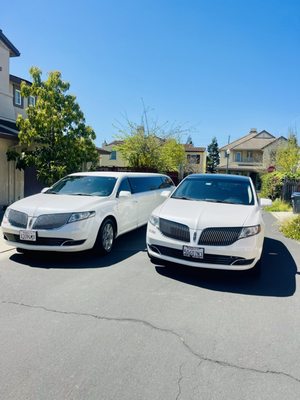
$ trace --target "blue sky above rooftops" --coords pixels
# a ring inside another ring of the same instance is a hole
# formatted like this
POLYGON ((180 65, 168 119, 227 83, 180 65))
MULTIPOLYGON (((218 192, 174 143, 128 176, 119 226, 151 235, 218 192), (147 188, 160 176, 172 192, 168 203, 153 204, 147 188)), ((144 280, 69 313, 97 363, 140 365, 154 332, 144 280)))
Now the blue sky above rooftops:
POLYGON ((299 129, 300 121, 300 2, 296 0, 277 1, 207 0, 159 0, 87 0, 83 2, 78 0, 16 1, 1 4, 0 28, 22 55, 11 59, 10 73, 30 80, 29 69, 32 65, 40 67, 46 77, 48 71, 57 70, 62 72, 63 79, 71 83, 71 92, 75 94, 89 124, 93 127, 97 135, 96 145, 100 146, 105 139, 108 143, 116 138, 117 132, 115 125, 125 124, 125 117, 139 124, 143 111, 143 102, 149 110, 148 118, 189 128, 195 146, 207 146, 215 135, 220 147, 226 144, 229 134, 231 141, 248 133, 251 128, 264 129, 277 136, 287 136, 289 129, 299 129))

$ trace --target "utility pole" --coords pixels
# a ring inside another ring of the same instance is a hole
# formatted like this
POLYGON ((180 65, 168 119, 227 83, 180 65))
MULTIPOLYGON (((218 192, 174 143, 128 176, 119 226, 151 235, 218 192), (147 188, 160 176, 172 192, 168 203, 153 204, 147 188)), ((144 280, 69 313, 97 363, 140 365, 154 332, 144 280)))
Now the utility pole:
MULTIPOLYGON (((227 148, 226 153, 227 161, 226 174, 228 174, 229 166, 229 164, 230 150, 231 149, 227 148)), ((228 146, 230 142, 230 134, 228 137, 228 146)))

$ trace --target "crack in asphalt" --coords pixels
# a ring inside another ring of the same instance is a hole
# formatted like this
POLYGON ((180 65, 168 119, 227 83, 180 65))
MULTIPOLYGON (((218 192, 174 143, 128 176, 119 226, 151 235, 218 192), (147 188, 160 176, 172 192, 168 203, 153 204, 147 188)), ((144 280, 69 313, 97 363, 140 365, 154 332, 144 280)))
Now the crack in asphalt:
POLYGON ((178 388, 178 393, 176 397, 176 400, 178 400, 181 395, 182 391, 181 386, 181 381, 183 380, 183 376, 182 369, 184 365, 185 364, 181 364, 179 370, 179 378, 177 382, 178 388))
MULTIPOLYGON (((38 305, 33 305, 11 301, 1 301, 1 304, 7 304, 19 306, 34 309, 38 309, 43 310, 47 312, 56 313, 63 315, 71 315, 75 316, 88 317, 104 321, 116 322, 133 323, 143 325, 148 328, 161 332, 169 334, 177 338, 182 344, 187 351, 202 362, 204 361, 215 364, 219 366, 231 368, 255 373, 264 374, 276 375, 285 377, 297 382, 300 383, 300 379, 290 374, 284 372, 267 369, 263 370, 255 368, 247 367, 220 360, 207 357, 195 351, 190 345, 186 343, 183 337, 179 334, 171 329, 159 327, 147 321, 139 319, 131 318, 122 318, 101 316, 96 314, 88 313, 83 313, 71 311, 67 311, 57 310, 38 305)), ((183 377, 181 375, 178 382, 179 385, 183 377)), ((182 365, 180 368, 180 372, 181 374, 182 365)), ((178 400, 178 394, 177 397, 178 400)))

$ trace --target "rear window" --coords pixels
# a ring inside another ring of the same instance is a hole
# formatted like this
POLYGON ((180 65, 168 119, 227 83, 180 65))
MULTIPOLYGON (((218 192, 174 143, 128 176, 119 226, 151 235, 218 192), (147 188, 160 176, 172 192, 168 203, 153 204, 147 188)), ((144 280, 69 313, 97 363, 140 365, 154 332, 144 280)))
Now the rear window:
POLYGON ((172 196, 172 198, 203 201, 233 204, 254 205, 254 194, 249 181, 237 179, 222 179, 222 177, 218 178, 210 179, 208 174, 207 178, 200 177, 198 178, 186 178, 182 183, 175 191, 172 196))

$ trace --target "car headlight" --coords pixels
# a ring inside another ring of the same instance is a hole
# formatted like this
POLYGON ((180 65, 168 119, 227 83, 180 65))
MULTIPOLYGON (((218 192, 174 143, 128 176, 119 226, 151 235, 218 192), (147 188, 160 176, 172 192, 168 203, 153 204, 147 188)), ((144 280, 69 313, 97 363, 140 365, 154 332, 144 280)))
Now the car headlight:
POLYGON ((77 222, 95 216, 95 211, 88 211, 86 212, 82 212, 72 213, 67 223, 77 222))
POLYGON ((254 225, 256 226, 243 227, 240 234, 238 239, 240 239, 252 236, 258 234, 261 230, 261 226, 259 225, 254 225))
POLYGON ((159 217, 153 214, 151 214, 149 218, 149 222, 158 229, 159 229, 159 217))

